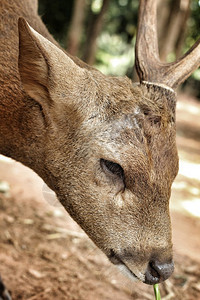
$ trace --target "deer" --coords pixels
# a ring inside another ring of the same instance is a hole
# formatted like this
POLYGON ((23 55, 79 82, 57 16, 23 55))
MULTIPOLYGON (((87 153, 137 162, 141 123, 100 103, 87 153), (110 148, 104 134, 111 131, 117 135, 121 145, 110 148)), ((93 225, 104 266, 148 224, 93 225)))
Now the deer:
MULTIPOLYGON (((200 64, 200 40, 181 58, 171 63, 162 63, 159 58, 157 31, 156 0, 140 0, 136 47, 136 58, 135 65, 140 82, 134 83, 126 77, 107 76, 78 59, 67 54, 50 35, 37 12, 37 0, 2 0, 0 4, 1 29, 0 76, 0 153, 22 163, 35 171, 56 194, 58 199, 70 215, 109 259, 115 265, 132 280, 138 280, 151 285, 162 282, 170 277, 174 270, 172 238, 169 204, 171 186, 178 172, 178 156, 176 144, 176 89, 200 64)), ((1 299, 10 299, 8 295, 2 292, 1 299)))

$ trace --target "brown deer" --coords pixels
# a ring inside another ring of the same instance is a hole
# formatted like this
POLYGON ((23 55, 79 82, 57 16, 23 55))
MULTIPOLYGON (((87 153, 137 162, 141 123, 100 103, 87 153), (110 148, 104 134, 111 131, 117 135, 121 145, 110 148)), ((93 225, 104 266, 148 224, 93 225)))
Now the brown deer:
POLYGON ((169 201, 172 183, 178 171, 178 158, 176 146, 176 129, 175 120, 176 94, 174 89, 188 77, 200 64, 200 49, 199 42, 183 57, 174 63, 164 64, 159 61, 156 26, 156 0, 140 0, 139 20, 136 47, 136 68, 141 83, 133 85, 129 78, 110 77, 85 64, 76 58, 71 57, 60 48, 48 32, 37 13, 37 0, 1 0, 0 5, 1 46, 0 59, 0 152, 24 164, 39 174, 51 189, 55 191, 59 200, 73 218, 111 261, 133 279, 137 279, 151 285, 165 280, 172 274, 174 267, 172 257, 171 226, 169 212, 169 201))

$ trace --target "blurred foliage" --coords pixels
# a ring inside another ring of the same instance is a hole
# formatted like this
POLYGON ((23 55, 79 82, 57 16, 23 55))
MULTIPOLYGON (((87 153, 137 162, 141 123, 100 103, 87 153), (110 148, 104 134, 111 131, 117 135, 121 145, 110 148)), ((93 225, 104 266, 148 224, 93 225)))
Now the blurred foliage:
MULTIPOLYGON (((187 35, 185 40, 184 51, 185 52, 190 49, 190 48, 200 37, 200 0, 192 0, 191 5, 191 13, 187 23, 188 28, 187 29, 187 35)), ((191 93, 197 97, 200 98, 200 69, 199 67, 186 81, 183 85, 184 91, 185 89, 190 90, 190 94, 191 93)))
POLYGON ((191 5, 191 12, 190 17, 188 20, 188 24, 187 37, 185 41, 186 43, 186 47, 189 49, 197 40, 200 36, 200 1, 194 0, 192 0, 191 5))
POLYGON ((96 67, 100 69, 104 74, 117 75, 121 76, 126 75, 132 77, 133 68, 134 64, 134 49, 136 30, 137 25, 138 1, 128 0, 121 0, 113 1, 111 0, 109 9, 106 15, 104 28, 98 40, 98 50, 96 56, 96 67))
POLYGON ((73 9, 73 0, 58 0, 56 1, 52 0, 38 0, 39 4, 39 13, 47 27, 50 32, 59 43, 63 45, 63 43, 66 37, 68 31, 73 9))
MULTIPOLYGON (((95 66, 105 74, 118 75, 125 75, 132 76, 134 61, 134 48, 137 23, 138 5, 139 1, 133 0, 110 0, 109 8, 105 16, 103 29, 98 39, 98 49, 96 55, 96 61, 95 66)), ((57 41, 64 47, 66 46, 67 35, 73 10, 74 0, 39 0, 39 12, 44 22, 57 41)), ((184 52, 190 48, 199 37, 200 33, 200 0, 191 0, 191 13, 188 22, 187 35, 185 39, 184 52)), ((102 0, 86 0, 86 8, 85 25, 83 29, 82 43, 80 49, 79 55, 81 58, 82 54, 81 51, 84 47, 85 36, 90 22, 90 6, 93 14, 97 14, 101 10, 102 0)), ((200 71, 198 70, 184 83, 183 87, 189 89, 191 85, 195 95, 200 97, 200 71)), ((174 55, 172 52, 171 54, 172 58, 174 55)))

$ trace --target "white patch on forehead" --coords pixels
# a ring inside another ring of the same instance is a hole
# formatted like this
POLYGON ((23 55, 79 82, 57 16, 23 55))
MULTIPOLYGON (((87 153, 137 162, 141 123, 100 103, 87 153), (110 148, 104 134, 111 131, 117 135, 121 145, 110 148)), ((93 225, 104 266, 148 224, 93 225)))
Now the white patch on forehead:
MULTIPOLYGON (((140 129, 137 119, 134 117, 133 116, 132 120, 134 124, 134 126, 132 127, 139 129, 140 129)), ((137 106, 134 110, 134 115, 137 116, 140 112, 140 108, 137 106)))
POLYGON ((141 112, 140 108, 137 106, 134 110, 134 114, 137 115, 141 112))
POLYGON ((126 115, 125 114, 124 118, 117 122, 119 124, 117 124, 119 128, 125 128, 132 129, 134 128, 133 123, 132 116, 126 115))
POLYGON ((135 114, 136 116, 139 112, 139 108, 135 110, 137 111, 135 112, 134 110, 133 113, 128 115, 124 115, 120 120, 117 120, 114 122, 113 123, 112 129, 117 132, 121 132, 123 128, 124 129, 135 129, 135 127, 138 127, 138 124, 134 116, 135 114))
POLYGON ((105 131, 104 132, 104 137, 108 136, 110 143, 105 143, 105 148, 107 152, 115 156, 116 160, 121 158, 120 152, 121 152, 119 148, 120 144, 124 147, 129 145, 130 144, 135 144, 139 142, 137 141, 141 142, 142 139, 139 137, 142 136, 140 122, 137 117, 137 116, 140 112, 139 106, 132 110, 134 111, 133 112, 129 114, 123 115, 118 119, 113 121, 111 124, 110 128, 109 128, 105 131), (123 138, 122 144, 121 142, 120 138, 123 138))
POLYGON ((134 117, 133 121, 135 126, 133 127, 139 129, 140 129, 138 122, 134 117))
POLYGON ((106 143, 105 148, 108 152, 109 153, 116 159, 114 160, 120 160, 121 158, 121 157, 120 153, 116 151, 116 148, 114 143, 106 143))

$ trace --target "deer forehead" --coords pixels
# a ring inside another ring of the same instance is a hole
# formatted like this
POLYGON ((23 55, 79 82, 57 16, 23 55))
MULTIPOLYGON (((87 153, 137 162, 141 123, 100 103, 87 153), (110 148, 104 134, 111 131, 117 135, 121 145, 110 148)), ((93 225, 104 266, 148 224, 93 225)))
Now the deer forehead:
MULTIPOLYGON (((139 146, 143 147, 144 141, 147 136, 154 135, 165 135, 165 132, 167 137, 171 129, 174 130, 174 118, 171 117, 172 112, 168 109, 163 107, 159 108, 155 105, 154 107, 146 103, 142 102, 142 104, 136 104, 132 107, 130 103, 129 112, 125 111, 126 112, 121 111, 113 114, 113 116, 104 122, 100 131, 98 134, 101 138, 105 137, 107 141, 113 142, 115 146, 116 145, 132 145, 139 146)), ((101 128, 101 121, 99 125, 101 128)))
MULTIPOLYGON (((138 178, 144 178, 144 172, 148 175, 145 180, 156 183, 158 176, 161 181, 161 173, 164 181, 166 175, 172 171, 168 165, 167 161, 174 161, 179 158, 173 153, 176 153, 175 134, 175 126, 172 125, 170 117, 167 123, 163 125, 161 120, 159 124, 152 124, 151 117, 149 121, 149 115, 145 115, 141 108, 137 104, 131 113, 122 115, 121 115, 109 122, 108 122, 107 126, 97 133, 97 143, 99 144, 101 149, 100 154, 104 158, 115 162, 121 164, 125 170, 127 175, 131 177, 135 176, 136 170, 138 178)), ((156 121, 157 114, 153 114, 156 121)))

